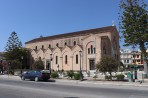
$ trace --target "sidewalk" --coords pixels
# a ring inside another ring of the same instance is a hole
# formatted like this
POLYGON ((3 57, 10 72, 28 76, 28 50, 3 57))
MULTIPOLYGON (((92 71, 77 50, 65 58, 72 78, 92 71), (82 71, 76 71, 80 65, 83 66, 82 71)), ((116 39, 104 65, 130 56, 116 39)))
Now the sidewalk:
POLYGON ((0 79, 17 79, 17 80, 21 78, 19 76, 11 75, 0 75, 0 79))
MULTIPOLYGON (((61 79, 52 79, 56 81, 56 82, 65 83, 63 84, 68 84, 69 82, 69 84, 73 83, 80 84, 87 84, 102 85, 109 85, 124 86, 136 86, 140 87, 140 86, 144 87, 148 87, 148 79, 144 79, 144 82, 140 84, 140 82, 130 82, 116 81, 96 81, 91 79, 89 80, 79 81, 81 80, 75 80, 61 79)), ((0 75, 0 79, 6 79, 15 80, 19 80, 22 79, 18 76, 10 75, 0 75)))
POLYGON ((101 85, 110 85, 123 86, 136 86, 141 87, 139 86, 145 87, 143 86, 148 87, 148 79, 145 79, 143 83, 140 84, 140 82, 131 82, 117 81, 102 81, 88 80, 81 81, 79 80, 74 80, 60 79, 54 79, 58 82, 62 82, 65 83, 63 82, 67 83, 71 83, 84 84, 88 84, 101 85))

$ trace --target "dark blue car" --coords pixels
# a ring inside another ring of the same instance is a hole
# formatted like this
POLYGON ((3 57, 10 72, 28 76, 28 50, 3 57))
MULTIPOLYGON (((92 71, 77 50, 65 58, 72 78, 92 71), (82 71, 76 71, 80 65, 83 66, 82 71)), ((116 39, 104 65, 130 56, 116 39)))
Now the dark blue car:
POLYGON ((50 74, 49 70, 32 70, 30 71, 26 71, 22 73, 21 78, 23 80, 28 79, 37 81, 41 80, 46 81, 49 79, 50 79, 50 74))

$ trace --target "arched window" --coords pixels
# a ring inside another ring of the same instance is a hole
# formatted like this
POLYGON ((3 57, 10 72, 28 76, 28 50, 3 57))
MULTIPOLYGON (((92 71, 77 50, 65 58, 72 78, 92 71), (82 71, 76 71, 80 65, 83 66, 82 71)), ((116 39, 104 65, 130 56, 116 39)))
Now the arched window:
POLYGON ((58 56, 56 56, 56 64, 58 64, 58 56))
POLYGON ((67 55, 65 55, 65 64, 67 64, 67 55))
POLYGON ((44 49, 44 45, 42 45, 42 49, 44 49))
POLYGON ((39 57, 40 62, 41 61, 41 57, 39 57))
POLYGON ((51 48, 51 45, 49 43, 49 48, 51 48))
POLYGON ((76 41, 74 41, 73 43, 74 47, 76 45, 76 41))
POLYGON ((94 46, 94 55, 96 52, 96 48, 94 46))
POLYGON ((67 45, 66 41, 64 45, 66 46, 67 45))
POLYGON ((37 50, 37 46, 36 45, 35 50, 37 50))
POLYGON ((88 48, 88 54, 90 54, 90 48, 88 48))
POLYGON ((59 45, 57 42, 56 46, 58 47, 59 45))
POLYGON ((76 64, 78 64, 78 55, 76 55, 76 64))
POLYGON ((93 54, 93 45, 91 45, 91 54, 93 54))

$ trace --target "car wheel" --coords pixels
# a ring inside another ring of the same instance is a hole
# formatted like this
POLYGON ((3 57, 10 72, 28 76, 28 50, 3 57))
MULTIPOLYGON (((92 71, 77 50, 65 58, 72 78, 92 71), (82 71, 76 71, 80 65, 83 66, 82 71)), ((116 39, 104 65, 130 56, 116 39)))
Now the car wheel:
POLYGON ((37 77, 35 77, 35 81, 38 82, 39 80, 39 78, 37 77))
POLYGON ((47 79, 42 80, 47 82, 49 80, 47 79))
POLYGON ((25 80, 25 77, 23 75, 21 79, 24 80, 25 80))

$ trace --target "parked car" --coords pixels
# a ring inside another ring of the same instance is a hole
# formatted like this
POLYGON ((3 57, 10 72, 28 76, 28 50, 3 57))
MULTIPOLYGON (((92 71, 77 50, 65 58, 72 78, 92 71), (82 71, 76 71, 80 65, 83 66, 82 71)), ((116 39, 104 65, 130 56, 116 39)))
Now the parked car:
POLYGON ((32 70, 30 71, 26 71, 21 74, 21 79, 23 80, 28 79, 37 81, 41 80, 46 81, 49 79, 50 79, 50 71, 48 70, 32 70))

